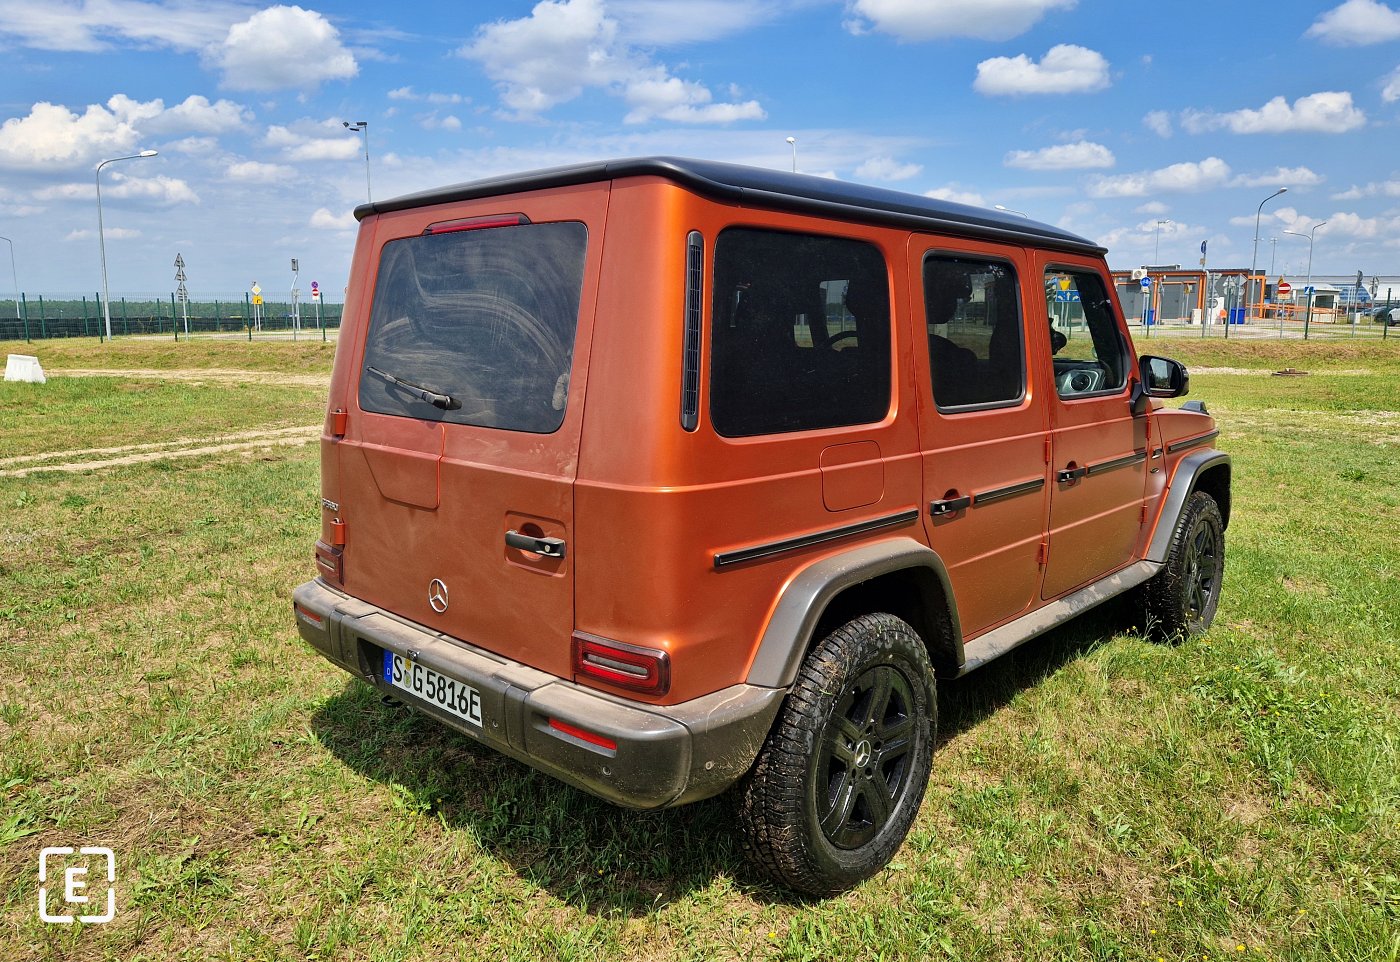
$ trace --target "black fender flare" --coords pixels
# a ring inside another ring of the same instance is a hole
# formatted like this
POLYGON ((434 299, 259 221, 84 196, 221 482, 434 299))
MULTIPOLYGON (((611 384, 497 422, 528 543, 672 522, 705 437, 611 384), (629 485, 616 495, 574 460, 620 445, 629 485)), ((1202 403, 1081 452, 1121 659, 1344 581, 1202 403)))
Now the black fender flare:
POLYGON ((816 627, 830 602, 848 588, 881 576, 909 569, 924 569, 942 589, 951 629, 952 655, 960 666, 964 659, 961 630, 951 585, 942 559, 929 547, 910 537, 899 537, 865 545, 812 562, 789 579, 767 624, 746 678, 747 684, 786 689, 793 684, 802 661, 811 645, 816 627))
MULTIPOLYGON (((1229 454, 1213 449, 1194 451, 1182 457, 1170 479, 1164 502, 1146 552, 1146 560, 1162 564, 1166 561, 1177 522, 1190 495, 1200 487, 1201 479, 1211 472, 1225 471, 1227 478, 1232 467, 1229 454)), ((1222 504, 1222 512, 1228 512, 1229 504, 1222 504)))

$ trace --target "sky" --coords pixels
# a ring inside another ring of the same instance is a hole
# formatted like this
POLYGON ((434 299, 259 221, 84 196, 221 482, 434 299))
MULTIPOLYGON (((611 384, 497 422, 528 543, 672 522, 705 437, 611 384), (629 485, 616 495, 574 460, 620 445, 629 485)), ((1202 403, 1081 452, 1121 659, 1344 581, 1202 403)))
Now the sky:
MULTIPOLYGON (((1112 0, 565 0, 265 5, 223 0, 0 0, 0 234, 12 240, 20 289, 50 295, 95 292, 101 285, 95 169, 104 160, 156 149, 157 156, 106 164, 99 176, 112 295, 173 291, 176 254, 182 255, 192 298, 240 294, 257 280, 268 293, 291 286, 290 258, 299 259, 303 293, 315 279, 333 300, 345 285, 358 203, 495 175, 587 160, 665 154, 792 169, 810 173, 1024 213, 1104 244, 1112 267, 1197 263, 1205 240, 1211 268, 1250 266, 1257 206, 1282 186, 1289 192, 1264 202, 1257 264, 1294 278, 1304 275, 1312 233, 1314 274, 1400 274, 1400 8, 1376 0, 1126 4, 1112 0), (367 121, 368 186, 363 137, 343 125, 367 121)), ((12 284, 0 242, 0 292, 12 284)))

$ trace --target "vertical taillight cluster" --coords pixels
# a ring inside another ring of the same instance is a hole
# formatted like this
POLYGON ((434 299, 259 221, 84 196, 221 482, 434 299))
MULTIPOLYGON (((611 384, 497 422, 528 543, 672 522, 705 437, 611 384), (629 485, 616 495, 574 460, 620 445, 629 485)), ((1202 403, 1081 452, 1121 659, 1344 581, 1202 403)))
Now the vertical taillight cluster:
POLYGON ((574 632, 572 639, 572 661, 574 673, 613 686, 649 695, 663 695, 669 690, 670 680, 669 654, 664 650, 642 647, 608 639, 582 632, 574 632))

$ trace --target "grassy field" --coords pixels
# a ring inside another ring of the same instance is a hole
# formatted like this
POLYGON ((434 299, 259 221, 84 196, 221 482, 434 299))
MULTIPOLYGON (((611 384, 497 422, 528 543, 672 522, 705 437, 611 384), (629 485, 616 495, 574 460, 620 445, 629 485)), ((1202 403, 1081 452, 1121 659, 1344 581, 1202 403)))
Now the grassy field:
MULTIPOLYGON (((1395 960, 1400 957, 1400 580, 1400 344, 1183 341, 1139 345, 1186 360, 1236 462, 1225 598, 1209 634, 1173 647, 1142 641, 1125 606, 1102 609, 945 688, 931 790, 908 843, 889 870, 843 897, 802 901, 755 878, 738 858, 727 799, 646 815, 617 810, 380 701, 309 652, 290 621, 289 589, 310 577, 318 520, 317 451, 313 444, 0 480, 0 959, 787 959, 1395 960), (37 854, 43 845, 109 845, 117 854, 118 915, 110 925, 47 926, 36 918, 37 854), (1286 365, 1312 372, 1308 377, 1269 377, 1286 365)), ((319 422, 323 392, 313 387, 99 377, 0 386, 0 454, 37 452, 319 422)), ((111 346, 40 344, 46 367, 328 372, 330 354, 317 344, 117 342, 111 346)))

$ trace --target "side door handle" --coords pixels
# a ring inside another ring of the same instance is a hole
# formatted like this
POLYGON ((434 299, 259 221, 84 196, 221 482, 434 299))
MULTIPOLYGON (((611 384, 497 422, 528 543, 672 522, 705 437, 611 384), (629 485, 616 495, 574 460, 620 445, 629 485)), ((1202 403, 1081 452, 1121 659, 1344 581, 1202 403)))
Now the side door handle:
POLYGON ((1087 475, 1089 470, 1087 466, 1078 466, 1076 467, 1068 467, 1060 470, 1057 474, 1057 480, 1061 483, 1068 483, 1074 481, 1087 475))
POLYGON ((505 542, 507 546, 542 556, 547 558, 560 559, 564 558, 566 553, 566 543, 564 539, 553 537, 536 537, 523 534, 515 530, 509 530, 505 536, 505 542))
POLYGON ((947 499, 935 500, 930 503, 929 512, 932 517, 939 517, 952 514, 967 508, 972 504, 973 499, 970 495, 947 499))

